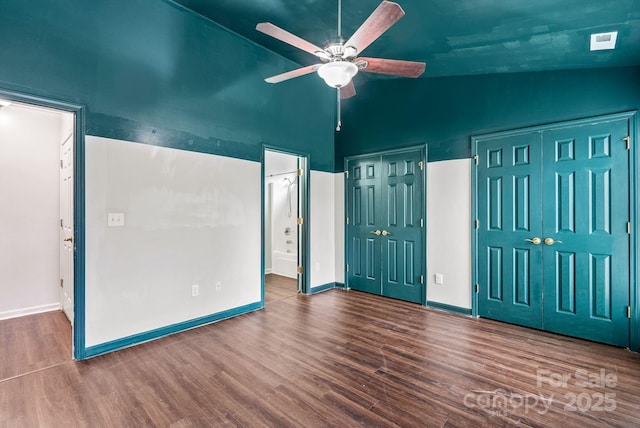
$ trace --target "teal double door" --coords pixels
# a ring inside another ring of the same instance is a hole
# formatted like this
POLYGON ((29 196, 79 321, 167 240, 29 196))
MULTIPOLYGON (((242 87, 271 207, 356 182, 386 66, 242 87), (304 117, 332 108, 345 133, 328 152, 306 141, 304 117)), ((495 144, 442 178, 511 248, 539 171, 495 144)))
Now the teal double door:
POLYGON ((630 262, 630 153, 628 149, 631 126, 630 117, 615 117, 517 133, 508 133, 476 138, 474 143, 477 160, 477 309, 480 316, 619 346, 629 346, 630 262))
POLYGON ((425 149, 413 149, 348 159, 346 165, 346 211, 347 215, 346 236, 346 258, 347 262, 346 285, 352 289, 418 303, 424 303, 425 295, 424 285, 425 253, 424 223, 425 149))

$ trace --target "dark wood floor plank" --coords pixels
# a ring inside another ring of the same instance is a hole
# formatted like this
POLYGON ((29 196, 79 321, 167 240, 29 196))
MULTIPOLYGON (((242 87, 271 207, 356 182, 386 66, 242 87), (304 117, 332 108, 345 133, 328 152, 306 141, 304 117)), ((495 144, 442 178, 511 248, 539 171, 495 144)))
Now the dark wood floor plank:
POLYGON ((71 360, 71 326, 62 311, 53 311, 0 321, 0 380, 6 379, 66 362, 71 360))
MULTIPOLYGON (((131 427, 161 426, 174 427, 229 426, 234 427, 323 427, 327 426, 408 427, 506 427, 510 426, 555 427, 640 426, 640 356, 626 350, 488 320, 460 316, 353 291, 333 290, 313 296, 298 295, 294 280, 270 275, 267 280, 265 309, 82 362, 64 360, 45 365, 37 347, 22 344, 0 323, 2 342, 25 351, 24 363, 12 356, 2 355, 3 373, 30 370, 22 375, 0 382, 0 427, 92 427, 96 426, 131 427), (604 373, 617 376, 615 386, 580 387, 575 370, 590 374, 604 373), (602 411, 591 408, 601 394, 615 394, 615 411, 602 411), (550 385, 548 376, 570 376, 566 386, 550 385), (581 400, 584 410, 567 408, 572 394, 581 400), (544 370, 543 382, 539 384, 538 370, 544 370), (532 406, 519 405, 526 398, 532 406)), ((26 320, 25 328, 34 330, 48 338, 40 343, 56 348, 64 338, 54 338, 55 328, 36 327, 37 320, 26 320)))
POLYGON ((267 304, 271 302, 277 301, 297 295, 297 285, 294 279, 275 274, 267 274, 265 277, 265 303, 267 304))

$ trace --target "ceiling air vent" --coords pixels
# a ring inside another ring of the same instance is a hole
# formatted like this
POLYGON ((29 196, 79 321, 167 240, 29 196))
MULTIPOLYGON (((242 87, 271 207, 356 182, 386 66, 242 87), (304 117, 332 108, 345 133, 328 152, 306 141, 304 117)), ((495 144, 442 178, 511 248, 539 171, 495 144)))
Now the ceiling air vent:
POLYGON ((603 50, 608 50, 615 49, 618 31, 614 31, 614 32, 591 34, 590 39, 590 51, 603 50))

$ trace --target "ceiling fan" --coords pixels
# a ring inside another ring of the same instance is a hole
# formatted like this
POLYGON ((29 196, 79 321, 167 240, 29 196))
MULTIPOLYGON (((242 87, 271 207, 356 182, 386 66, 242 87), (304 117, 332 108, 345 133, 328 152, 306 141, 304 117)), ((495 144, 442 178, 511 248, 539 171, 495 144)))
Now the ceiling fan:
POLYGON ((340 130, 341 126, 340 115, 340 99, 349 98, 355 95, 355 88, 351 79, 360 71, 416 78, 424 72, 426 64, 421 62, 365 57, 358 56, 361 52, 399 20, 405 13, 398 3, 384 0, 372 13, 350 38, 345 41, 341 34, 341 0, 338 0, 338 25, 337 38, 321 48, 269 22, 258 23, 256 29, 261 32, 307 52, 319 58, 321 63, 304 67, 266 78, 267 83, 276 83, 315 72, 323 79, 328 86, 338 89, 338 122, 336 130, 340 130))

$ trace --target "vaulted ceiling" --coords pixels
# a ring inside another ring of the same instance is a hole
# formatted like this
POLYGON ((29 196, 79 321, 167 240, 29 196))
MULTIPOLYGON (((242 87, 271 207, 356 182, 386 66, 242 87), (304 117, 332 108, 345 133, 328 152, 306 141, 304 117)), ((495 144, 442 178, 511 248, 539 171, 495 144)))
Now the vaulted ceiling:
MULTIPOLYGON (((427 62, 427 68, 422 78, 447 76, 640 65, 640 0, 397 0, 407 14, 365 50, 367 56, 427 62), (590 34, 618 31, 616 50, 589 51, 590 34)), ((337 18, 337 0, 174 0, 174 1, 303 66, 319 62, 314 56, 256 31, 255 27, 258 22, 270 22, 321 47, 336 36, 337 18)), ((381 0, 342 0, 342 35, 349 37, 379 4, 381 0)), ((367 74, 367 78, 386 78, 380 75, 367 74)))

